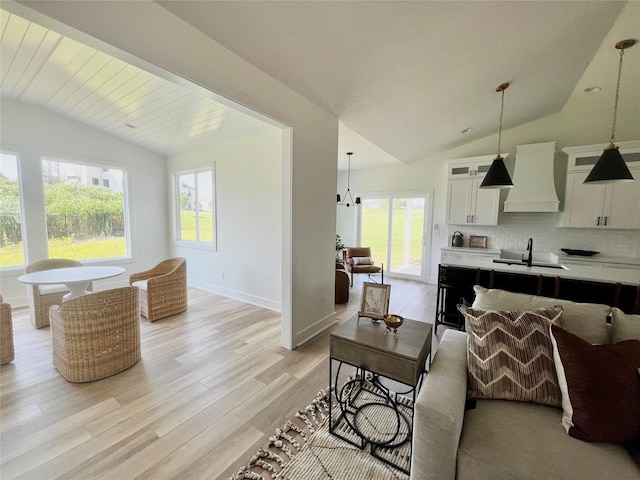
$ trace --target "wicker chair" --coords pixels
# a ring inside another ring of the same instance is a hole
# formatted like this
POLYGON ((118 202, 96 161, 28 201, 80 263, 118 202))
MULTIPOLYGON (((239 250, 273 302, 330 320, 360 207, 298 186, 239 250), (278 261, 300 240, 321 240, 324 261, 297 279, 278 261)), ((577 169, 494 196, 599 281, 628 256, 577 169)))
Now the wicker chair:
POLYGON ((13 340, 12 317, 11 307, 8 303, 4 303, 1 294, 0 297, 0 364, 4 365, 14 360, 14 344, 13 340))
POLYGON ((140 288, 140 313, 152 322, 169 316, 184 312, 187 308, 186 260, 180 257, 165 260, 149 270, 132 274, 129 280, 130 285, 140 288))
MULTIPOLYGON (((27 285, 28 291, 28 298, 31 320, 37 329, 49 325, 49 307, 61 304, 63 296, 69 291, 66 286, 62 284, 57 285, 27 285)), ((25 273, 29 273, 52 269, 82 266, 79 261, 68 259, 46 259, 29 264, 25 269, 25 273)), ((90 284, 88 290, 92 290, 92 284, 90 284)))
POLYGON ((53 365, 68 382, 86 382, 99 379, 116 374, 136 364, 141 357, 138 289, 130 286, 103 291, 66 300, 62 305, 51 306, 50 317, 53 347, 53 365))

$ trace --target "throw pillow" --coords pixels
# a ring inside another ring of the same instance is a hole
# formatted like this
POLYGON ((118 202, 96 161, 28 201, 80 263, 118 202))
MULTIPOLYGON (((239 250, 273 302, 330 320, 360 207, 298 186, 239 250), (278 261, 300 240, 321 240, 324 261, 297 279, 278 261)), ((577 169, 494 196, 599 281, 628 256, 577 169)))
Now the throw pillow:
POLYGON ((472 398, 487 398, 526 401, 561 407, 561 395, 557 380, 549 331, 550 324, 561 324, 562 307, 558 306, 529 310, 497 311, 484 311, 458 305, 458 309, 465 317, 468 336, 467 360, 468 364, 468 395, 472 398))
POLYGON ((628 442, 640 436, 640 376, 638 370, 640 366, 640 341, 628 340, 616 344, 592 345, 561 328, 551 325, 551 335, 558 378, 562 394, 563 419, 562 424, 570 436, 589 442, 628 442))
POLYGON ((353 257, 354 266, 355 265, 373 265, 373 262, 371 257, 353 257))
POLYGON ((640 340, 640 315, 636 315, 626 314, 621 310, 617 308, 612 308, 612 343, 617 343, 626 340, 640 340))

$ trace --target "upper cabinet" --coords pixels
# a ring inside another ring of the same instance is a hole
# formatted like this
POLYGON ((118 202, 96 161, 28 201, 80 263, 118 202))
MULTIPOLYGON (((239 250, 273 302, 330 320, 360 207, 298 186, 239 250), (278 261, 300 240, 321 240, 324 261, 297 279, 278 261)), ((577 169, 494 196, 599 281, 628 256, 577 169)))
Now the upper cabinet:
POLYGON ((493 160, 493 156, 478 156, 448 161, 448 179, 446 220, 448 224, 462 225, 466 224, 481 225, 497 225, 500 194, 500 189, 479 189, 480 185, 493 160))
POLYGON ((619 149, 636 181, 594 185, 583 184, 584 180, 601 155, 604 147, 599 145, 582 147, 568 147, 563 149, 569 156, 564 210, 562 220, 562 227, 593 228, 640 229, 640 141, 618 143, 619 149))

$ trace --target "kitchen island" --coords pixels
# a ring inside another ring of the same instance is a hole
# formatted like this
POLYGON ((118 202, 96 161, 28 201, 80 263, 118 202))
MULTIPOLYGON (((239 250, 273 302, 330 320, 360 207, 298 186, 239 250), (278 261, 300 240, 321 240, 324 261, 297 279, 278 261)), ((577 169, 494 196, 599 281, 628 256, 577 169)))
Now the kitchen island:
POLYGON ((640 269, 632 268, 619 268, 585 265, 565 265, 561 268, 542 267, 494 263, 490 255, 452 260, 443 260, 439 267, 436 313, 436 327, 439 323, 462 328, 461 319, 456 307, 458 303, 473 303, 473 285, 480 285, 487 288, 496 288, 520 293, 524 293, 588 303, 601 303, 620 308, 626 313, 640 314, 640 269))

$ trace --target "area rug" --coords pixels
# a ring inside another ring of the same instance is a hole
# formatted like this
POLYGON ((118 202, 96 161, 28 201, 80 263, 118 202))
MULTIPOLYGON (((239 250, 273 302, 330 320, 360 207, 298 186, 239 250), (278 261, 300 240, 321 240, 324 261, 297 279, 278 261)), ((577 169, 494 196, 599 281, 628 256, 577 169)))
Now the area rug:
MULTIPOLYGON (((288 420, 274 434, 269 440, 269 445, 262 448, 233 476, 228 480, 350 480, 357 479, 380 480, 408 480, 410 476, 372 456, 368 445, 361 449, 337 437, 329 432, 329 401, 334 402, 332 408, 339 408, 332 393, 328 388, 320 391, 312 402, 303 410, 298 410, 293 418, 288 420)), ((408 470, 410 462, 410 442, 393 449, 380 449, 376 452, 381 457, 390 459, 408 470)), ((357 441, 359 437, 352 431, 347 422, 343 420, 333 429, 338 429, 341 436, 357 441)), ((374 408, 365 415, 364 423, 374 419, 377 425, 381 419, 384 425, 386 418, 373 418, 377 413, 374 408)), ((408 401, 403 401, 403 408, 410 408, 408 401)))

